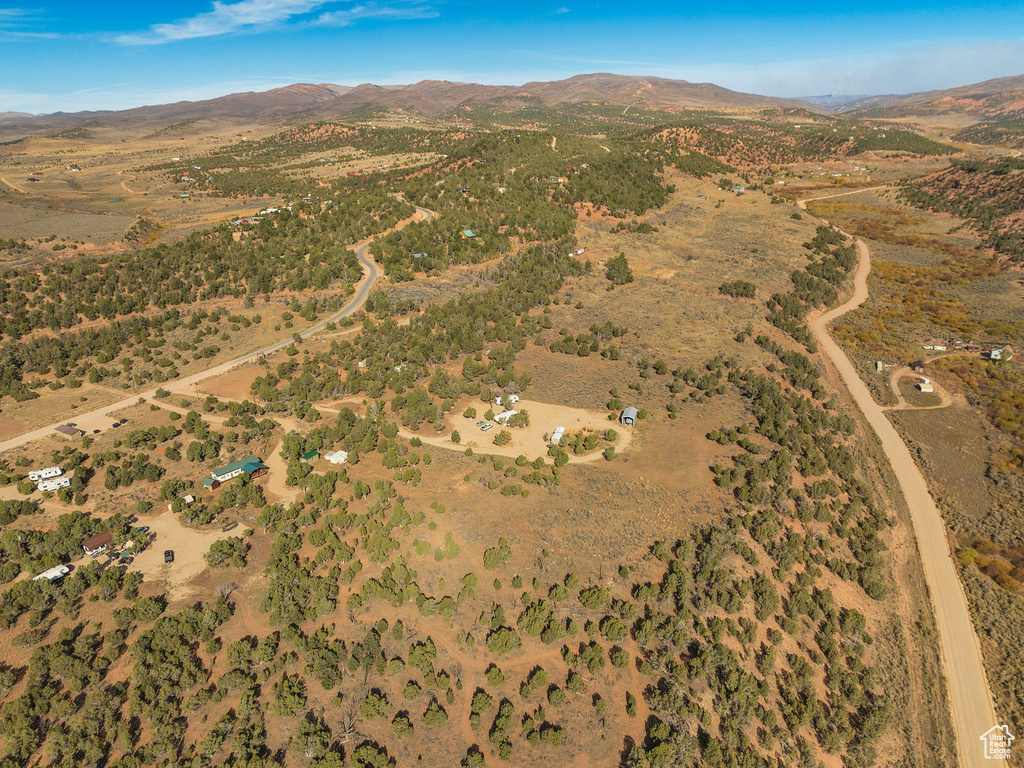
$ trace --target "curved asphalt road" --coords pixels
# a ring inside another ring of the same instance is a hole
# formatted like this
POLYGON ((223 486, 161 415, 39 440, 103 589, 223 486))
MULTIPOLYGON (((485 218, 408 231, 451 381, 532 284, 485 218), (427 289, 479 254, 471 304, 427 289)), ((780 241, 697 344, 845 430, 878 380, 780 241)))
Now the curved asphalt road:
MULTIPOLYGON (((901 437, 875 401, 848 358, 826 330, 830 322, 861 305, 868 298, 867 277, 871 267, 869 249, 863 241, 856 240, 859 261, 854 280, 854 293, 845 303, 812 320, 810 326, 823 358, 830 362, 841 377, 879 439, 907 502, 935 616, 957 740, 958 764, 964 768, 1001 765, 1005 762, 985 758, 981 736, 998 724, 984 666, 979 642, 973 626, 965 593, 953 563, 943 521, 922 474, 901 437)), ((806 208, 805 201, 799 201, 799 207, 806 208)))
MULTIPOLYGON (((110 427, 112 413, 138 403, 139 398, 152 399, 159 388, 186 388, 212 377, 222 374, 237 366, 252 362, 262 356, 271 354, 291 344, 294 340, 291 335, 273 344, 212 368, 162 384, 158 387, 88 412, 76 414, 72 417, 79 428, 89 432, 110 427)), ((304 339, 323 330, 328 323, 335 322, 356 312, 362 307, 380 273, 379 267, 367 254, 368 247, 373 242, 372 238, 356 246, 355 253, 364 270, 364 277, 358 285, 355 294, 345 307, 325 320, 301 332, 300 337, 304 339)), ((24 445, 34 440, 53 434, 56 427, 68 421, 61 421, 36 429, 0 443, 0 452, 24 445)), ((415 216, 405 224, 388 231, 394 231, 414 222, 427 221, 435 217, 434 212, 417 206, 415 216)))

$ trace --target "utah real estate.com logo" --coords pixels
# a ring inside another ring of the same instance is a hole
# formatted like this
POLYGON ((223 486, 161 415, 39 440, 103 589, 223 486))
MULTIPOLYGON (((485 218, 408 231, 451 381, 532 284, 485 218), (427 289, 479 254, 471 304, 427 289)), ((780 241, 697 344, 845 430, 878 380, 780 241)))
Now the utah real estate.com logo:
POLYGON ((1011 744, 1016 738, 1011 734, 1008 725, 999 725, 992 728, 984 734, 979 737, 984 743, 984 755, 986 759, 1001 760, 1010 760, 1011 744))

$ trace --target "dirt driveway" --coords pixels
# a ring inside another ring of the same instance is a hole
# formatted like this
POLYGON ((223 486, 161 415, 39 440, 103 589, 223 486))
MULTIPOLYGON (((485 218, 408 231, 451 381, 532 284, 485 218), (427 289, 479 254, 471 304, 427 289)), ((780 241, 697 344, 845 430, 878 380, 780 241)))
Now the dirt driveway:
MULTIPOLYGON (((488 406, 476 399, 468 399, 461 402, 450 412, 445 422, 446 430, 442 433, 435 433, 429 425, 417 432, 401 428, 400 433, 407 438, 418 437, 426 444, 457 450, 468 447, 477 452, 505 456, 513 458, 524 455, 531 459, 547 456, 548 445, 543 436, 551 434, 557 426, 563 426, 567 432, 587 427, 602 433, 612 427, 619 435, 614 445, 618 454, 624 451, 632 440, 633 429, 608 420, 607 413, 536 401, 524 400, 515 405, 516 410, 526 410, 530 417, 530 427, 511 429, 512 441, 502 446, 495 446, 492 441, 502 427, 496 424, 486 432, 482 432, 475 422, 482 420, 488 406), (478 416, 469 420, 461 415, 468 406, 476 408, 478 416), (461 442, 457 445, 451 442, 451 431, 460 432, 461 442)), ((569 463, 592 462, 603 458, 600 450, 587 455, 569 457, 569 463)))

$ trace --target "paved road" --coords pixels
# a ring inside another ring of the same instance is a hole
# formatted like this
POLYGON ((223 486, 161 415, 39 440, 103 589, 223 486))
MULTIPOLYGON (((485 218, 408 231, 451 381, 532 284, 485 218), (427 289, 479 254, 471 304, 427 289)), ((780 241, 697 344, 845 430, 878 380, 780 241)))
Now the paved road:
MULTIPOLYGON (((186 389, 197 383, 227 372, 233 368, 256 360, 262 356, 271 354, 293 343, 294 338, 290 335, 273 344, 217 366, 173 381, 163 383, 160 387, 145 391, 111 404, 72 417, 79 428, 89 432, 110 427, 113 413, 137 403, 139 398, 152 399, 159 388, 186 389)), ((345 307, 325 320, 301 332, 300 337, 305 338, 323 330, 328 323, 336 322, 356 312, 363 306, 380 272, 379 266, 366 254, 372 238, 359 244, 354 251, 364 270, 364 276, 358 285, 355 294, 345 307)), ((55 428, 68 420, 63 420, 0 442, 0 452, 24 445, 32 441, 53 434, 55 428)), ((428 221, 434 217, 434 212, 417 206, 415 216, 395 229, 399 229, 415 221, 428 221)))
POLYGON ((956 571, 947 541, 944 523, 920 470, 900 436, 873 398, 848 358, 826 330, 830 322, 861 305, 868 298, 867 277, 871 267, 869 249, 863 241, 856 240, 859 261, 854 280, 854 293, 846 303, 812 320, 811 328, 822 355, 838 372, 879 439, 907 501, 935 616, 957 740, 958 764, 964 768, 1001 765, 1006 762, 986 759, 980 737, 998 723, 985 671, 979 642, 973 627, 965 593, 956 571))

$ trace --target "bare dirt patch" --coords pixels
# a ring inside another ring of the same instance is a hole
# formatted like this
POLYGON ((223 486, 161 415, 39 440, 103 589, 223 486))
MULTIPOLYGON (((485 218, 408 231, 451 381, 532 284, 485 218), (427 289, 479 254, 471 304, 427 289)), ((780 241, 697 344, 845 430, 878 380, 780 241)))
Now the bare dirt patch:
POLYGON ((230 534, 219 529, 203 530, 186 526, 177 515, 165 508, 160 513, 145 516, 145 522, 154 538, 150 547, 136 556, 129 569, 141 572, 147 579, 159 581, 165 585, 173 599, 185 599, 195 593, 190 583, 207 567, 204 557, 213 542, 236 535, 240 528, 230 534), (169 549, 174 551, 174 562, 169 564, 164 563, 164 551, 169 549))
POLYGON ((249 396, 253 382, 263 373, 263 368, 251 366, 237 369, 203 382, 200 387, 200 391, 207 393, 219 398, 227 399, 244 400, 249 396))
POLYGON ((0 416, 0 440, 8 439, 27 431, 27 427, 23 424, 12 419, 0 416))

